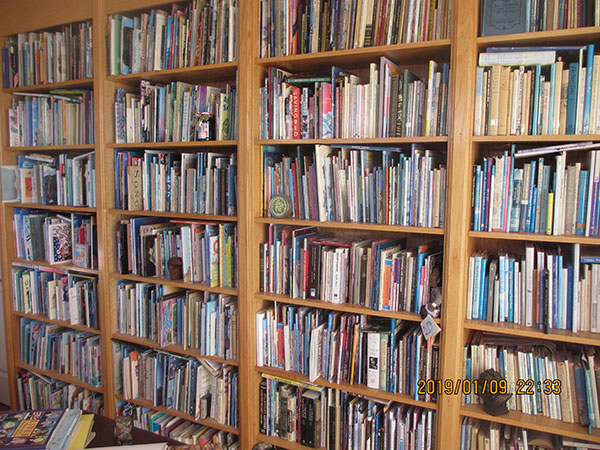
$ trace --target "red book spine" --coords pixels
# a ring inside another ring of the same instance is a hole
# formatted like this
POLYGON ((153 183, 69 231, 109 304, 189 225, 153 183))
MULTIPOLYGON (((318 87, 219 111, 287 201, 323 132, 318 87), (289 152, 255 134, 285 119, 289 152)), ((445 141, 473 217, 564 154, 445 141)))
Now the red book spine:
POLYGON ((292 103, 291 113, 292 115, 292 139, 300 139, 300 88, 294 88, 292 91, 292 97, 291 95, 292 103))

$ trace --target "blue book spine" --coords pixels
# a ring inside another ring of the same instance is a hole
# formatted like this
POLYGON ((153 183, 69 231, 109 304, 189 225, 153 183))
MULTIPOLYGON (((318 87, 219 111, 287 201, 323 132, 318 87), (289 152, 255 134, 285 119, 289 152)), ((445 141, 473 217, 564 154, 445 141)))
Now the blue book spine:
POLYGON ((508 318, 508 322, 514 323, 514 311, 515 307, 514 302, 514 263, 516 262, 511 257, 508 261, 508 318))
POLYGON ((489 293, 489 276, 487 273, 485 276, 483 287, 484 291, 483 296, 483 301, 481 305, 481 309, 480 310, 482 319, 485 320, 487 319, 488 303, 487 301, 489 293))
POLYGON ((479 291, 481 287, 480 274, 481 276, 481 256, 475 256, 474 261, 474 272, 472 304, 472 319, 479 319, 480 317, 479 308, 480 304, 479 299, 480 298, 479 291))
POLYGON ((487 231, 486 223, 489 222, 489 203, 487 195, 487 191, 486 186, 487 186, 488 170, 489 165, 493 160, 490 158, 484 158, 484 164, 482 169, 480 193, 481 201, 480 212, 479 231, 487 231))
POLYGON ((506 265, 506 256, 500 256, 499 259, 499 303, 499 317, 498 322, 504 322, 506 316, 505 311, 505 303, 506 281, 506 274, 507 270, 506 265))
POLYGON ((479 306, 479 318, 485 320, 486 316, 484 312, 485 308, 485 304, 487 299, 486 294, 487 279, 486 275, 487 271, 487 258, 482 258, 481 263, 480 285, 479 292, 479 300, 478 298, 479 306))
POLYGON ((585 233, 586 218, 587 214, 588 192, 588 170, 583 170, 580 172, 579 189, 578 210, 577 215, 577 219, 576 234, 583 236, 585 233))
POLYGON ((531 161, 531 168, 529 182, 529 194, 526 213, 525 218, 525 232, 530 232, 531 228, 532 216, 532 210, 534 195, 534 188, 537 171, 536 172, 537 161, 533 160, 535 161, 531 161))
POLYGON ((579 67, 578 63, 570 63, 569 66, 568 94, 567 99, 567 111, 566 134, 576 134, 576 122, 578 95, 579 67))
POLYGON ((531 208, 531 217, 530 228, 529 232, 534 233, 536 228, 537 214, 536 215, 538 200, 540 193, 539 189, 536 186, 533 191, 532 200, 533 198, 533 200, 531 208))
MULTIPOLYGON (((594 44, 590 44, 587 46, 587 50, 586 57, 587 55, 586 70, 586 81, 584 102, 583 123, 583 134, 590 134, 590 126, 589 121, 590 117, 591 101, 592 93, 594 53, 594 44)), ((582 9, 585 11, 585 8, 582 9)))
POLYGON ((473 221, 474 231, 480 231, 480 221, 481 199, 481 166, 477 165, 475 169, 475 197, 473 217, 473 221))
POLYGON ((566 0, 560 0, 559 5, 558 27, 558 29, 562 29, 564 28, 563 24, 564 24, 565 1, 566 0))

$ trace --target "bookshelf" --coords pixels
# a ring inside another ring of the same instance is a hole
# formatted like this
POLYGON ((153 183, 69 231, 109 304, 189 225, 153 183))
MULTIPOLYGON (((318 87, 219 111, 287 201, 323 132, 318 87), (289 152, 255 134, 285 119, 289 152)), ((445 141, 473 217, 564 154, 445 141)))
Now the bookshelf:
MULTIPOLYGON (((473 136, 476 72, 479 53, 492 46, 555 45, 580 45, 599 42, 600 27, 478 37, 480 0, 453 0, 451 35, 446 39, 275 57, 259 58, 259 0, 238 1, 238 61, 112 76, 107 70, 107 20, 111 14, 135 14, 161 7, 168 9, 173 2, 162 0, 137 0, 124 3, 113 0, 62 0, 49 4, 34 0, 20 2, 0 5, 1 45, 10 36, 20 32, 48 29, 85 20, 92 20, 94 56, 94 78, 6 89, 0 93, 0 165, 16 165, 17 156, 25 153, 76 154, 96 152, 96 208, 6 203, 1 205, 0 235, 7 238, 1 249, 6 336, 19 336, 20 319, 30 319, 79 331, 100 334, 102 354, 102 386, 93 387, 72 376, 36 368, 20 361, 20 339, 8 339, 7 357, 10 379, 15 380, 20 370, 26 370, 104 395, 104 413, 114 418, 118 401, 125 400, 114 382, 114 341, 235 366, 239 374, 238 395, 239 426, 233 427, 208 420, 197 422, 238 435, 243 450, 262 440, 286 449, 309 448, 296 443, 259 433, 259 387, 263 373, 305 383, 309 378, 299 373, 256 365, 256 313, 276 303, 390 320, 395 319, 417 325, 420 317, 410 312, 381 311, 350 304, 336 304, 315 299, 305 300, 260 291, 260 244, 267 240, 269 225, 312 226, 336 236, 406 237, 411 245, 432 240, 442 241, 444 249, 442 314, 436 321, 441 327, 439 364, 441 380, 463 379, 462 350, 471 332, 477 331, 559 343, 594 346, 600 343, 598 333, 551 330, 548 334, 532 328, 506 323, 498 324, 466 319, 469 278, 469 257, 477 250, 506 248, 519 250, 529 243, 567 246, 575 243, 596 250, 600 247, 600 238, 566 235, 523 234, 471 231, 472 168, 484 151, 513 143, 528 146, 600 140, 600 135, 473 136), (298 145, 360 145, 403 147, 418 143, 445 157, 447 187, 444 228, 415 227, 361 223, 262 217, 261 168, 261 146, 270 145, 293 149, 298 145), (260 91, 269 66, 292 72, 326 73, 333 65, 363 73, 382 56, 423 74, 430 59, 451 64, 447 136, 304 139, 261 139, 260 91), (233 216, 176 212, 132 211, 115 208, 114 149, 137 151, 162 149, 177 152, 220 152, 237 154, 237 211, 233 216), (120 221, 140 217, 159 217, 166 220, 201 221, 237 224, 239 281, 236 287, 211 287, 204 284, 118 273, 115 233, 120 221), (118 333, 115 289, 122 280, 238 297, 239 357, 234 360, 202 355, 198 350, 176 345, 161 348, 154 340, 118 333), (222 86, 229 82, 237 85, 237 138, 218 141, 115 143, 114 98, 117 88, 136 89, 142 79, 161 84, 173 81, 222 86), (43 93, 64 88, 94 90, 94 144, 20 147, 9 147, 7 108, 17 92, 43 93), (33 264, 97 276, 99 330, 14 310, 12 302, 11 267, 13 263, 33 264), (98 269, 83 269, 70 264, 53 265, 17 258, 12 226, 14 208, 32 208, 49 213, 92 213, 97 217, 98 269)), ((315 383, 319 386, 435 410, 435 448, 460 448, 462 419, 468 417, 596 442, 600 442, 597 428, 589 435, 583 426, 515 412, 495 418, 485 413, 479 405, 461 405, 461 396, 439 396, 436 403, 418 401, 405 394, 393 394, 359 384, 337 383, 320 378, 315 383)), ((130 403, 162 412, 167 410, 142 399, 126 399, 130 403)), ((10 385, 12 407, 18 407, 17 381, 10 385)), ((169 410, 170 414, 194 422, 194 416, 169 410)))

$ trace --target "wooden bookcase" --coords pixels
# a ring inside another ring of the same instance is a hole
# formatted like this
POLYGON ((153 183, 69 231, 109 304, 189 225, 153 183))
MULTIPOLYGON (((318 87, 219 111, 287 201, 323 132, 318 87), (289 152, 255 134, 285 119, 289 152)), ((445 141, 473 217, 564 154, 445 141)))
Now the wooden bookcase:
MULTIPOLYGON (((521 246, 526 242, 553 243, 578 243, 600 247, 600 238, 470 232, 472 168, 480 147, 490 144, 559 142, 600 140, 600 136, 473 137, 475 78, 478 53, 486 47, 494 45, 539 45, 599 42, 600 27, 488 37, 478 37, 480 0, 453 0, 451 38, 437 41, 263 59, 257 58, 259 38, 259 0, 239 0, 239 57, 238 62, 118 76, 107 76, 106 51, 107 16, 117 12, 140 11, 173 3, 162 0, 132 0, 124 4, 116 0, 59 0, 50 3, 37 0, 0 3, 0 41, 18 32, 37 30, 87 19, 93 20, 94 76, 92 80, 79 80, 51 85, 17 88, 26 92, 62 87, 93 87, 95 100, 95 144, 86 146, 8 148, 7 110, 12 90, 3 89, 0 98, 0 164, 15 164, 17 153, 84 150, 96 152, 97 178, 97 206, 94 211, 98 220, 99 263, 98 280, 103 385, 99 388, 88 386, 74 378, 29 367, 21 362, 19 356, 19 320, 25 314, 15 312, 12 305, 11 264, 16 260, 12 224, 14 204, 1 204, 0 235, 5 242, 1 249, 5 327, 12 407, 18 407, 16 376, 19 369, 27 369, 104 394, 105 409, 108 416, 114 416, 116 400, 113 372, 112 342, 114 338, 151 347, 157 345, 146 340, 117 334, 115 284, 121 278, 137 281, 156 281, 116 273, 115 227, 120 219, 130 216, 153 216, 236 221, 238 226, 239 248, 238 289, 212 289, 216 292, 237 295, 239 308, 239 361, 228 362, 239 369, 239 426, 237 430, 209 421, 205 423, 227 431, 239 433, 243 449, 250 449, 256 442, 266 441, 287 449, 302 449, 301 445, 259 434, 259 383, 263 372, 305 381, 305 377, 273 369, 256 367, 255 313, 274 301, 416 321, 412 314, 372 311, 345 305, 298 300, 259 292, 259 245, 263 240, 269 223, 310 225, 351 233, 395 233, 406 236, 436 237, 444 242, 444 275, 440 366, 442 379, 458 380, 463 377, 462 349, 470 331, 479 330, 586 345, 600 345, 600 335, 589 333, 552 332, 547 334, 521 327, 465 320, 469 257, 475 249, 503 244, 521 246), (260 216, 261 186, 260 145, 293 145, 300 144, 355 144, 394 145, 421 143, 447 147, 447 200, 445 228, 440 230, 394 226, 267 219, 260 216), (308 72, 335 65, 346 68, 364 67, 384 55, 403 65, 421 64, 433 59, 451 64, 447 137, 289 140, 260 140, 259 135, 259 90, 268 65, 294 71, 308 72), (235 149, 238 157, 238 217, 222 217, 167 213, 131 212, 114 209, 114 148, 208 148, 217 146, 235 149), (116 88, 136 86, 142 78, 157 81, 181 80, 199 82, 237 79, 238 92, 237 141, 176 143, 114 144, 114 93, 116 88)), ((462 417, 471 417, 600 442, 600 431, 595 429, 591 435, 583 427, 515 412, 494 419, 477 406, 461 406, 461 396, 441 396, 432 408, 437 409, 436 448, 459 448, 462 417)), ((411 404, 416 402, 406 396, 388 394, 361 386, 338 385, 321 381, 322 385, 411 404)), ((201 290, 206 288, 181 282, 163 281, 176 286, 201 290)), ((68 207, 39 207, 53 211, 79 211, 68 207)), ((193 352, 172 349, 178 353, 194 356, 193 352)), ((142 406, 152 406, 143 401, 133 401, 142 406)), ((48 323, 57 323, 43 318, 33 317, 48 323)), ((87 328, 67 325, 75 330, 87 328)), ((169 411, 187 419, 192 417, 169 411)))

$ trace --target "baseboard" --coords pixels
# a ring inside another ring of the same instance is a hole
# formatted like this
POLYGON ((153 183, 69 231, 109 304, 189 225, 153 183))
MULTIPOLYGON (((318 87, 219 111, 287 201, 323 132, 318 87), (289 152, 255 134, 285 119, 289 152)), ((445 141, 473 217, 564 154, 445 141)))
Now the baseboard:
POLYGON ((10 405, 10 400, 9 385, 8 374, 3 372, 0 372, 0 403, 2 403, 6 405, 10 405))

